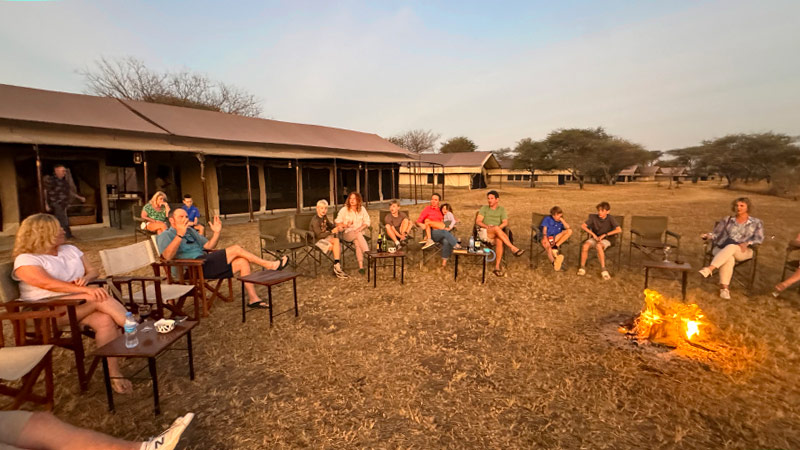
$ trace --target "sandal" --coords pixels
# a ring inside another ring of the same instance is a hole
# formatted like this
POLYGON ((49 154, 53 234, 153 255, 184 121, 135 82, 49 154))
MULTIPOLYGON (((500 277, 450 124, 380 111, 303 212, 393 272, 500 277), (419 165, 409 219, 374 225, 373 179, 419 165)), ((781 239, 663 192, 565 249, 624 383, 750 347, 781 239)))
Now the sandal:
POLYGON ((285 255, 281 257, 279 265, 277 269, 275 269, 279 271, 282 270, 289 265, 289 257, 286 255, 285 255))
POLYGON ((607 270, 603 270, 601 273, 601 275, 602 279, 607 281, 611 279, 611 277, 608 271, 607 270))
POLYGON ((517 251, 512 254, 517 257, 521 256, 525 253, 525 249, 518 249, 517 251))
POLYGON ((494 269, 492 273, 497 276, 500 277, 504 276, 503 275, 502 271, 498 269, 494 269))
POLYGON ((246 304, 249 308, 258 309, 269 309, 268 304, 267 304, 263 301, 259 301, 255 302, 246 304))

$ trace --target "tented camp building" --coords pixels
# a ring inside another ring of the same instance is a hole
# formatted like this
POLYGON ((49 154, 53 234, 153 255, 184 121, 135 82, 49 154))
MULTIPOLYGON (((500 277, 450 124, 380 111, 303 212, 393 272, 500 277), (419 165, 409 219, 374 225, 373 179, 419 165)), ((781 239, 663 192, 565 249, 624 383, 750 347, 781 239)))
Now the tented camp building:
POLYGON ((341 204, 350 191, 359 191, 367 202, 398 198, 399 167, 409 160, 409 152, 374 134, 335 128, 239 116, 211 111, 142 102, 42 90, 0 84, 0 199, 0 235, 14 234, 22 218, 45 209, 43 179, 52 173, 56 163, 66 166, 79 194, 87 199, 86 203, 73 205, 68 212, 72 224, 99 227, 117 225, 131 217, 132 205, 144 202, 157 190, 165 191, 171 203, 179 203, 183 194, 190 193, 203 214, 231 215, 312 208, 319 199, 326 199, 333 204, 341 204))

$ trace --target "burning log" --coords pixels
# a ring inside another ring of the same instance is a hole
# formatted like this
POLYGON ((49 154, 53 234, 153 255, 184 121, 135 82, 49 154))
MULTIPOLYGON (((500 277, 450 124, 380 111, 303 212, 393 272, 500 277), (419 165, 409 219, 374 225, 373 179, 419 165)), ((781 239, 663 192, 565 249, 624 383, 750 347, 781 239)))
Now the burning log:
POLYGON ((644 291, 645 297, 645 305, 641 313, 628 324, 623 324, 620 328, 620 332, 624 333, 629 339, 634 339, 640 342, 649 342, 674 347, 687 343, 693 346, 707 350, 710 350, 694 342, 700 335, 700 328, 705 325, 703 321, 704 314, 697 304, 686 304, 665 298, 657 292, 648 289, 644 291))

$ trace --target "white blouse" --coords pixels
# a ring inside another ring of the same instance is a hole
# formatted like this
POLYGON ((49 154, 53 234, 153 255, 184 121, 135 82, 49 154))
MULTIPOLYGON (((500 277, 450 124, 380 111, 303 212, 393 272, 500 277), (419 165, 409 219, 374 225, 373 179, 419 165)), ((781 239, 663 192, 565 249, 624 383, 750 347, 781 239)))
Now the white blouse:
POLYGON ((65 282, 71 282, 85 275, 85 268, 82 260, 83 252, 73 245, 61 245, 58 249, 58 255, 38 254, 20 254, 15 258, 12 279, 19 281, 20 299, 24 301, 41 299, 64 294, 39 288, 20 280, 16 275, 16 270, 23 266, 39 266, 52 278, 65 282))
POLYGON ((345 232, 351 232, 356 230, 366 224, 367 228, 370 224, 370 217, 365 207, 363 205, 358 213, 351 210, 346 206, 339 210, 335 222, 343 224, 350 222, 349 226, 344 229, 345 232))

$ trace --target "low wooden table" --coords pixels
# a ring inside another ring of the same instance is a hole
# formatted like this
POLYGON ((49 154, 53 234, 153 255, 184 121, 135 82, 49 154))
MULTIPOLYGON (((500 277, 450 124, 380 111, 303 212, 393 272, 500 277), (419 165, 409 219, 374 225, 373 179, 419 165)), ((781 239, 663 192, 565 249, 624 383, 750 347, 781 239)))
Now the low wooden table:
POLYGON ((669 261, 644 261, 643 265, 645 268, 645 279, 644 288, 648 288, 649 274, 650 269, 657 269, 671 271, 677 271, 681 272, 682 298, 684 300, 686 299, 686 295, 688 272, 692 270, 692 268, 690 264, 684 262, 680 263, 669 261))
POLYGON ((489 254, 482 250, 479 252, 470 252, 465 249, 458 249, 453 251, 454 258, 454 281, 457 280, 458 273, 459 259, 460 256, 465 256, 482 259, 482 279, 481 283, 485 284, 486 265, 487 259, 489 254))
POLYGON ((187 340, 188 359, 190 380, 194 380, 193 354, 191 336, 191 330, 199 323, 195 321, 187 321, 176 323, 174 329, 168 333, 163 334, 156 331, 152 321, 148 321, 138 326, 137 337, 139 341, 138 347, 126 348, 124 334, 105 345, 97 349, 94 353, 95 358, 102 358, 102 361, 109 411, 114 411, 113 390, 111 386, 111 378, 109 372, 107 358, 112 357, 141 358, 147 358, 149 370, 153 385, 154 407, 155 416, 160 413, 158 382, 156 366, 156 358, 166 350, 180 350, 170 348, 176 341, 185 335, 187 340), (152 329, 146 332, 141 331, 145 324, 150 325, 152 329))
POLYGON ((367 281, 370 282, 370 267, 372 267, 372 275, 373 287, 375 288, 377 284, 377 261, 381 259, 392 259, 393 273, 393 278, 396 279, 397 259, 400 258, 401 262, 401 284, 404 284, 404 270, 406 253, 402 250, 391 253, 392 252, 381 252, 372 250, 364 253, 367 257, 367 281))
MULTIPOLYGON (((270 325, 272 327, 274 314, 273 315, 272 286, 291 280, 293 284, 294 307, 295 317, 299 317, 299 311, 298 307, 296 279, 300 274, 296 272, 286 271, 265 270, 254 272, 244 277, 236 277, 241 283, 242 319, 243 324, 246 320, 246 313, 254 311, 258 308, 251 308, 248 312, 245 293, 245 282, 268 287, 268 306, 270 325)), ((275 315, 282 314, 292 310, 287 310, 275 315)))

